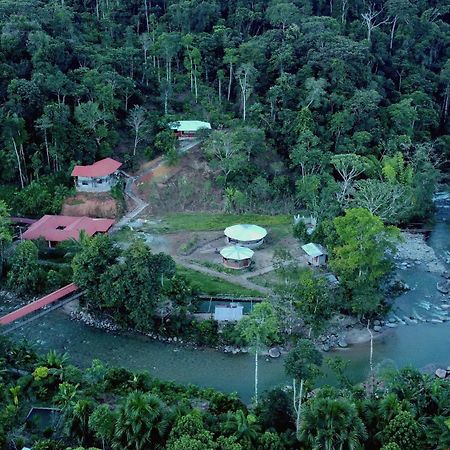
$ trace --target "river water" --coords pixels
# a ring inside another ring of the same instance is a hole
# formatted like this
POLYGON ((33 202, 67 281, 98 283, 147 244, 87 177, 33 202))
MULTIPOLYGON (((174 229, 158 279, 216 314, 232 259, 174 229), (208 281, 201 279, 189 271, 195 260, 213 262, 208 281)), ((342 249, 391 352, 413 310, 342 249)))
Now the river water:
MULTIPOLYGON (((253 392, 254 368, 252 355, 231 355, 209 350, 193 350, 155 341, 146 337, 118 335, 108 333, 86 326, 79 322, 73 321, 61 310, 55 310, 43 317, 15 331, 12 335, 17 338, 26 338, 40 351, 56 350, 60 352, 68 351, 74 364, 89 366, 93 358, 97 358, 108 364, 140 370, 148 370, 153 376, 186 384, 192 383, 205 387, 213 387, 226 392, 237 392, 244 401, 249 401, 253 392)), ((374 364, 377 369, 410 365, 420 368, 430 364, 436 364, 445 367, 450 366, 450 321, 441 323, 419 322, 414 324, 405 320, 405 324, 399 324, 374 341, 374 364)), ((392 314, 398 317, 418 317, 425 319, 444 317, 446 310, 441 308, 447 298, 435 289, 439 277, 418 266, 400 271, 401 278, 413 289, 398 297, 392 314)), ((448 259, 450 255, 450 201, 448 197, 438 195, 436 221, 428 242, 449 269, 448 259)), ((359 344, 346 349, 329 353, 327 357, 339 356, 349 361, 348 374, 354 382, 363 380, 369 373, 369 344, 359 344)), ((282 359, 272 360, 260 358, 260 391, 286 383, 282 359)))

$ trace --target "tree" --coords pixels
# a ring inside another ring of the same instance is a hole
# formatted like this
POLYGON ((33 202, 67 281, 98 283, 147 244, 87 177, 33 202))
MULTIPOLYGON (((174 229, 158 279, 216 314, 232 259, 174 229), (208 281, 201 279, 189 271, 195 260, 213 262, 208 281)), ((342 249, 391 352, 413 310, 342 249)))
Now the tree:
POLYGON ((313 448, 320 448, 326 450, 346 449, 351 450, 356 450, 362 448, 362 441, 366 438, 367 434, 364 424, 358 414, 357 408, 350 400, 339 395, 335 396, 334 391, 329 392, 325 391, 320 393, 306 403, 303 413, 303 419, 301 425, 300 439, 313 448))
POLYGON ((39 266, 38 259, 38 249, 34 242, 30 241, 23 241, 17 246, 13 255, 10 261, 10 270, 8 271, 7 280, 9 287, 19 294, 24 295, 29 295, 39 292, 42 288, 43 275, 39 266))
POLYGON ((241 99, 242 117, 243 121, 246 121, 247 113, 247 103, 250 96, 253 90, 253 84, 257 76, 257 71, 252 63, 244 63, 239 66, 236 72, 236 78, 239 84, 241 92, 241 99))
POLYGON ((124 402, 119 409, 114 431, 114 436, 111 448, 119 450, 125 449, 142 450, 153 448, 158 441, 159 435, 159 426, 163 417, 163 406, 159 398, 151 394, 144 394, 140 392, 132 392, 126 398, 124 402))
POLYGON ((296 415, 296 426, 297 436, 300 432, 302 405, 304 394, 304 389, 305 381, 312 382, 319 372, 323 357, 311 341, 306 339, 299 339, 294 348, 289 353, 284 364, 286 373, 293 379, 293 404, 296 415), (300 388, 297 396, 297 384, 300 380, 300 388))
POLYGON ((354 154, 339 154, 331 157, 331 162, 334 167, 343 180, 341 191, 338 195, 338 199, 341 204, 348 199, 348 193, 353 181, 365 171, 369 168, 368 160, 364 157, 354 154))
POLYGON ((412 209, 412 189, 397 183, 390 183, 368 178, 367 180, 360 180, 355 183, 355 191, 353 199, 350 203, 356 207, 368 209, 372 214, 377 216, 386 223, 395 224, 407 219, 412 209))
POLYGON ((83 235, 80 240, 81 250, 72 260, 73 278, 75 284, 81 289, 86 291, 85 300, 88 306, 95 308, 101 306, 98 296, 100 288, 100 283, 101 277, 111 266, 115 264, 116 259, 119 255, 119 251, 114 246, 108 235, 102 234, 89 238, 83 235))
POLYGON ((240 140, 236 139, 236 134, 232 131, 217 131, 212 132, 208 140, 205 145, 205 152, 207 157, 213 161, 213 166, 223 173, 225 185, 229 176, 229 175, 241 169, 245 161, 245 156, 244 149, 245 143, 240 140))
POLYGON ((148 133, 148 129, 146 125, 146 115, 147 111, 142 107, 136 105, 130 112, 128 117, 127 122, 130 127, 134 132, 134 139, 133 156, 135 156, 138 144, 144 139, 146 134, 148 133))
POLYGON ((4 201, 0 200, 0 276, 4 275, 3 274, 4 255, 8 244, 12 242, 12 237, 11 223, 9 217, 9 209, 4 201))
POLYGON ((181 416, 176 422, 170 433, 169 439, 167 443, 167 450, 183 450, 187 449, 200 450, 215 450, 216 446, 213 440, 213 435, 205 428, 201 414, 198 410, 191 411, 191 413, 181 416))
POLYGON ((133 242, 123 254, 123 262, 115 264, 102 274, 99 292, 102 306, 111 310, 118 321, 133 325, 137 330, 146 330, 151 329, 156 311, 161 302, 165 278, 172 278, 175 274, 175 263, 171 257, 162 253, 153 255, 144 242, 140 241, 133 242))
POLYGON ((93 433, 95 437, 101 440, 103 450, 105 450, 105 444, 108 443, 108 445, 112 442, 114 433, 116 418, 115 414, 111 410, 108 405, 103 404, 96 407, 90 416, 88 424, 90 429, 93 433))
POLYGON ((393 418, 387 425, 383 433, 383 441, 386 443, 395 443, 403 450, 415 450, 418 448, 423 448, 420 444, 422 441, 422 435, 420 426, 414 418, 411 413, 407 411, 403 411, 393 418))
POLYGON ((377 282, 388 274, 392 267, 392 256, 396 250, 396 244, 400 239, 400 234, 397 228, 390 226, 385 226, 381 220, 365 209, 359 208, 346 210, 345 216, 333 220, 338 239, 334 248, 329 262, 331 267, 336 271, 344 284, 352 290, 359 288, 363 290, 376 286, 377 282))
POLYGON ((324 326, 333 313, 334 309, 334 300, 326 279, 322 276, 317 275, 310 269, 299 270, 298 276, 292 284, 292 294, 294 298, 294 306, 298 314, 302 319, 305 325, 309 327, 309 331, 308 336, 311 336, 312 331, 319 332, 324 326))
POLYGON ((366 25, 367 29, 367 39, 370 45, 371 41, 371 35, 373 30, 381 26, 381 25, 389 23, 389 17, 385 18, 386 19, 381 20, 380 16, 384 9, 376 10, 374 4, 370 4, 367 11, 361 14, 363 20, 366 25))
POLYGON ((258 404, 258 356, 260 352, 276 339, 278 326, 276 317, 272 306, 267 302, 263 302, 254 306, 254 307, 250 315, 241 320, 238 325, 242 336, 251 348, 255 356, 255 403, 258 404))
POLYGON ((252 448, 252 445, 256 442, 260 428, 255 415, 251 414, 247 414, 242 410, 240 409, 234 412, 229 411, 227 415, 227 419, 223 429, 235 436, 239 442, 243 444, 244 448, 252 448))

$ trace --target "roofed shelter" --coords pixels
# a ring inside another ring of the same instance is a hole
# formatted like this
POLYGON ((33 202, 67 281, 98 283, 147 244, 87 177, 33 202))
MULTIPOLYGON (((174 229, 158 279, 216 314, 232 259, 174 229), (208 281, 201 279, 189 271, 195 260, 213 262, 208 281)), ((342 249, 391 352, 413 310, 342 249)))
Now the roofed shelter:
POLYGON ((180 139, 192 139, 196 137, 198 131, 202 129, 211 129, 211 123, 197 120, 187 120, 185 121, 180 121, 174 122, 170 124, 170 128, 175 131, 176 136, 180 139))
POLYGON ((91 165, 81 166, 75 166, 71 175, 76 178, 75 183, 77 191, 84 192, 107 192, 117 183, 117 171, 123 164, 111 158, 106 158, 101 160, 100 160, 91 165))
POLYGON ((31 240, 36 240, 42 238, 48 242, 50 248, 54 247, 58 243, 72 239, 78 240, 81 230, 87 235, 92 236, 98 233, 104 233, 108 231, 114 223, 114 220, 101 218, 78 217, 54 215, 45 215, 39 220, 31 225, 22 235, 22 239, 31 240))
POLYGON ((228 305, 216 305, 214 313, 214 320, 222 322, 223 321, 231 322, 235 322, 241 320, 243 316, 243 305, 233 303, 228 305))
POLYGON ((251 265, 252 259, 254 253, 250 248, 234 245, 223 248, 220 252, 223 262, 224 266, 229 268, 236 269, 240 270, 248 267, 251 265))
POLYGON ((263 228, 259 226, 250 224, 238 224, 225 228, 224 233, 228 244, 237 245, 250 248, 255 248, 262 245, 267 234, 267 231, 263 228))
POLYGON ((327 253, 325 249, 319 244, 309 243, 302 246, 302 248, 306 254, 308 263, 314 266, 320 266, 325 264, 327 257, 327 253))

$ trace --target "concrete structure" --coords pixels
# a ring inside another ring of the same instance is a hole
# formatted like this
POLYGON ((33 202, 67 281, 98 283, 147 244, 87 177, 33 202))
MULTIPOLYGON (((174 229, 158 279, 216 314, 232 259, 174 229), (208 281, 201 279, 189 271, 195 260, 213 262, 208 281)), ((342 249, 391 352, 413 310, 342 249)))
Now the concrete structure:
POLYGON ((230 268, 240 270, 248 267, 251 265, 252 259, 254 252, 249 248, 236 245, 223 248, 220 252, 223 262, 224 266, 230 268))
POLYGON ((238 224, 226 228, 224 232, 226 238, 226 242, 233 245, 236 244, 240 246, 251 248, 255 248, 262 245, 267 234, 266 230, 260 226, 248 224, 238 224))
POLYGON ((54 247, 57 243, 71 239, 78 240, 81 231, 84 231, 87 236, 92 236, 98 233, 104 233, 108 231, 114 223, 114 220, 110 219, 82 217, 63 216, 53 215, 46 215, 30 226, 22 235, 22 239, 31 240, 35 240, 42 238, 47 241, 50 247, 54 247))
POLYGON ((303 222, 304 223, 306 227, 306 231, 308 235, 311 235, 314 231, 317 225, 317 219, 312 216, 307 217, 298 215, 294 215, 294 225, 296 225, 301 222, 303 222))
POLYGON ((202 129, 211 129, 211 126, 209 122, 207 122, 196 120, 188 120, 186 121, 180 121, 174 122, 170 124, 170 128, 175 131, 176 136, 180 139, 191 139, 195 138, 198 131, 202 129))
POLYGON ((302 246, 302 248, 306 254, 308 263, 314 266, 320 266, 326 263, 327 254, 326 250, 319 244, 309 243, 302 246))
POLYGON ((75 185, 78 192, 106 192, 110 191, 111 187, 115 185, 117 181, 117 176, 118 170, 123 164, 111 158, 105 158, 91 165, 83 166, 75 166, 71 174, 75 179, 75 185))
POLYGON ((243 316, 243 306, 238 304, 232 303, 228 305, 219 305, 215 307, 214 316, 214 320, 219 321, 224 321, 233 322, 241 320, 243 316))

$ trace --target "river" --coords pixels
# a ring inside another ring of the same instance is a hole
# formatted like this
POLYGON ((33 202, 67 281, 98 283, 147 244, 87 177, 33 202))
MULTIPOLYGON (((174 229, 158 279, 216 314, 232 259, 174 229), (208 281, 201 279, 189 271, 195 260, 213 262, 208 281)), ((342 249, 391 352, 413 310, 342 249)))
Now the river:
MULTIPOLYGON (((213 387, 225 392, 237 392, 244 401, 249 401, 253 392, 254 368, 252 355, 231 355, 209 350, 193 350, 159 342, 145 337, 109 334, 73 321, 61 310, 56 310, 12 333, 17 338, 24 338, 33 343, 38 351, 56 350, 69 353, 73 363, 83 366, 90 365, 92 359, 97 358, 108 364, 140 370, 148 370, 153 376, 186 384, 190 383, 205 387, 213 387)), ((378 370, 387 367, 400 367, 408 365, 420 368, 430 364, 436 364, 445 367, 450 366, 450 321, 442 323, 399 324, 397 328, 392 328, 374 341, 374 365, 378 370)), ((424 318, 438 317, 443 311, 440 307, 445 297, 435 289, 439 276, 428 272, 423 267, 415 266, 401 271, 400 276, 412 289, 396 299, 393 313, 399 317, 419 315, 424 318)), ((438 195, 436 221, 428 242, 449 269, 448 259, 450 255, 450 198, 438 195)), ((326 357, 339 356, 349 361, 348 374, 354 382, 363 380, 369 373, 369 344, 361 344, 330 353, 326 357)), ((282 359, 272 360, 260 358, 260 391, 286 383, 282 359)))

